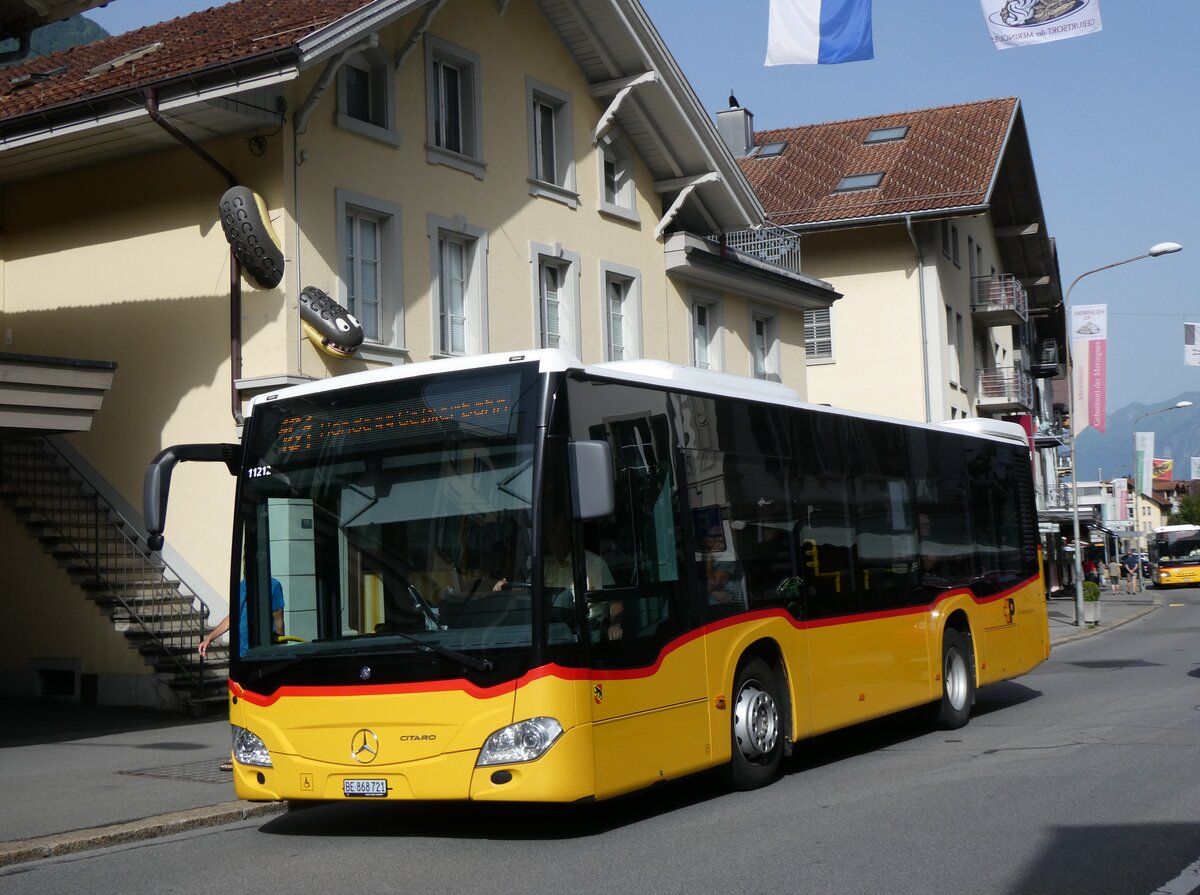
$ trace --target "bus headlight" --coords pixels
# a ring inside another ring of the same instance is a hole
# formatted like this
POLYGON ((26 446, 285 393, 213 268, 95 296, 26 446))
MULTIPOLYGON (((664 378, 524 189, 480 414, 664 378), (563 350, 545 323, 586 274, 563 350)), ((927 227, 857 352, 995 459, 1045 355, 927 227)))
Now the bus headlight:
POLYGON ((476 764, 480 767, 501 764, 507 764, 533 761, 543 755, 563 733, 563 728, 556 719, 548 717, 537 717, 510 725, 490 735, 483 746, 476 764))
POLYGON ((246 729, 233 725, 233 752, 235 760, 242 764, 271 768, 272 764, 269 752, 263 742, 257 735, 246 729))

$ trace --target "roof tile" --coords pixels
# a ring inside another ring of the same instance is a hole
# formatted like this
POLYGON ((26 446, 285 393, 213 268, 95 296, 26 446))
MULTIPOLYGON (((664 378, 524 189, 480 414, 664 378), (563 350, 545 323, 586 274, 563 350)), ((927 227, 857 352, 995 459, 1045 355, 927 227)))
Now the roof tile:
POLYGON ((1017 102, 1014 97, 821 124, 755 132, 756 145, 785 141, 787 145, 780 155, 761 158, 747 157, 739 162, 773 223, 786 226, 826 223, 848 223, 860 219, 983 205, 1001 158, 1017 102), (841 193, 834 192, 841 179, 847 175, 883 172, 884 176, 878 188, 841 193), (903 140, 871 144, 863 142, 872 129, 909 125, 909 132, 903 140))
POLYGON ((54 54, 38 57, 0 74, 0 122, 76 102, 106 98, 119 93, 194 74, 216 66, 233 64, 292 46, 303 37, 363 6, 363 0, 240 0, 54 54), (137 49, 161 42, 159 49, 95 74, 89 73, 137 49))

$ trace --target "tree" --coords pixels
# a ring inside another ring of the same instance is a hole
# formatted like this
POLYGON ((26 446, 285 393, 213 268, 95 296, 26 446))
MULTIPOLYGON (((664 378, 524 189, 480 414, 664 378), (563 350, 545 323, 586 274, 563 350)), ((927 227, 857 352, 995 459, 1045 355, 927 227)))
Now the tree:
POLYGON ((1186 495, 1181 499, 1178 512, 1171 517, 1170 522, 1174 524, 1200 524, 1200 495, 1186 495))

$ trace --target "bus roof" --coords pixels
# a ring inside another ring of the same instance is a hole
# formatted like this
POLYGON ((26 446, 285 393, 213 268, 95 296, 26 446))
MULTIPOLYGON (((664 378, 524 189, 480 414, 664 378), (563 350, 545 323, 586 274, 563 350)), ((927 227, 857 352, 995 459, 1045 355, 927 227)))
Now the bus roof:
POLYGON ((1156 527, 1151 531, 1156 534, 1160 533, 1195 532, 1200 532, 1200 526, 1192 524, 1178 524, 1156 527))
POLYGON ((650 359, 644 359, 585 365, 569 352, 556 349, 532 349, 524 351, 444 358, 370 370, 316 380, 255 396, 250 403, 247 416, 252 415, 256 406, 283 398, 299 397, 363 385, 402 380, 437 373, 490 369, 517 363, 537 363, 540 373, 549 373, 575 370, 602 378, 712 395, 738 398, 886 422, 899 423, 917 428, 949 429, 968 434, 1006 441, 1028 447, 1029 441, 1024 429, 1017 424, 980 417, 932 424, 899 419, 806 402, 795 390, 781 383, 650 359))

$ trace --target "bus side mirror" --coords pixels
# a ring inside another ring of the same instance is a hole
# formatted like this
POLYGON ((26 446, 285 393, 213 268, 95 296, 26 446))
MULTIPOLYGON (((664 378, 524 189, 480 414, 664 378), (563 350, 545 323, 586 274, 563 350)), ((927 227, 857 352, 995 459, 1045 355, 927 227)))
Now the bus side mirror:
POLYGON ((571 481, 572 505, 574 518, 579 521, 598 519, 612 515, 615 509, 612 452, 610 444, 603 440, 573 441, 568 446, 568 458, 571 481))
POLYGON ((147 534, 147 545, 151 551, 161 550, 164 542, 165 519, 172 471, 180 461, 191 461, 224 462, 232 475, 237 475, 241 464, 241 449, 240 445, 215 443, 175 445, 162 450, 151 462, 145 471, 143 486, 143 513, 147 534))

